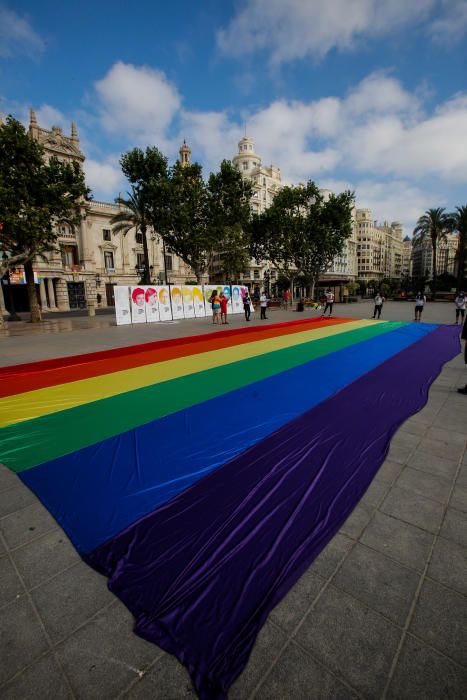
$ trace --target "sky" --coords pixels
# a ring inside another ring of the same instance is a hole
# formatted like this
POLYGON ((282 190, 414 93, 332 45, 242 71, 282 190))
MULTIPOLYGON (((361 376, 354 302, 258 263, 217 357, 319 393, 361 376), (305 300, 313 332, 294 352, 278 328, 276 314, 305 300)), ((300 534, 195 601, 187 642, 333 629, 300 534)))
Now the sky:
POLYGON ((76 121, 84 155, 86 177, 95 199, 110 201, 128 189, 119 165, 120 155, 134 147, 157 146, 173 164, 184 138, 192 149, 192 160, 201 162, 205 176, 236 154, 238 141, 245 133, 253 139, 264 164, 278 166, 286 185, 313 180, 322 188, 355 191, 358 208, 371 207, 374 220, 400 221, 410 236, 418 218, 430 207, 454 208, 467 203, 467 0, 186 0, 125 2, 121 0, 38 2, 23 0, 0 1, 0 115, 11 114, 28 125, 30 106, 35 108, 39 125, 47 129, 56 124, 69 134, 71 121, 76 121))

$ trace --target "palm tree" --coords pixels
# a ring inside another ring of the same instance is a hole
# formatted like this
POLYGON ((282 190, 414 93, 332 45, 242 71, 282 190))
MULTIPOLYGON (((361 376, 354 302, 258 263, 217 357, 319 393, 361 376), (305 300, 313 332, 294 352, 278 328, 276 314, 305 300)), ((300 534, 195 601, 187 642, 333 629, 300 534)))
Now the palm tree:
POLYGON ((433 257, 432 262, 432 297, 434 301, 436 297, 437 269, 437 250, 439 242, 446 239, 446 234, 452 230, 452 216, 446 213, 444 208, 428 209, 424 215, 419 218, 413 233, 420 240, 427 239, 431 240, 433 257))
POLYGON ((130 230, 135 229, 142 234, 144 265, 142 280, 143 284, 150 284, 150 278, 149 257, 147 239, 147 229, 150 224, 149 219, 149 207, 142 191, 138 188, 132 187, 132 192, 128 193, 128 199, 123 199, 119 200, 123 206, 122 210, 112 217, 111 221, 113 234, 117 234, 121 233, 125 236, 130 230))
POLYGON ((453 220, 453 229, 458 231, 459 236, 458 247, 456 254, 457 264, 457 291, 460 291, 462 286, 465 272, 467 245, 467 205, 456 207, 456 211, 451 216, 453 220))

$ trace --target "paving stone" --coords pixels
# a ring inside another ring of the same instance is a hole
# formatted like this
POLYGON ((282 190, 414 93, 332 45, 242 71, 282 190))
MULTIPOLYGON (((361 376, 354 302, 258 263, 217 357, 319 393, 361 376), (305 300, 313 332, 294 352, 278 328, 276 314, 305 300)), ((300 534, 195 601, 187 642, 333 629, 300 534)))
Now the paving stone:
POLYGON ((194 688, 187 670, 176 658, 164 652, 155 664, 142 678, 126 692, 121 696, 126 700, 167 700, 180 700, 190 698, 194 700, 198 697, 194 688))
POLYGON ((467 547, 463 547, 446 539, 439 537, 435 545, 434 549, 428 570, 428 576, 466 595, 467 595, 467 547))
POLYGON ((444 504, 448 501, 452 485, 451 481, 432 474, 422 472, 416 469, 406 467, 402 472, 396 483, 397 486, 411 490, 422 496, 426 497, 444 504))
POLYGON ((323 579, 308 569, 295 585, 283 599, 274 609, 271 614, 271 619, 285 631, 290 634, 301 620, 325 583, 323 579))
POLYGON ((374 508, 383 500, 387 493, 390 488, 390 484, 384 482, 380 480, 379 481, 373 480, 361 500, 364 503, 374 508))
POLYGON ((381 466, 373 479, 373 483, 377 481, 382 481, 390 485, 394 483, 394 482, 402 471, 403 465, 399 463, 386 460, 381 466))
POLYGON ((132 615, 120 602, 116 602, 72 635, 64 642, 57 647, 56 652, 76 696, 88 699, 98 699, 113 698, 126 689, 132 681, 141 676, 162 653, 159 647, 143 640, 133 633, 134 620, 132 615))
POLYGON ((417 448, 417 452, 422 452, 443 459, 447 459, 453 462, 458 462, 461 457, 464 450, 464 443, 452 442, 448 439, 444 440, 434 440, 431 435, 429 430, 427 434, 421 441, 417 448))
POLYGON ((376 512, 370 524, 360 538, 361 542, 414 569, 422 571, 428 558, 433 539, 432 535, 413 526, 379 512, 376 512))
POLYGON ((450 507, 462 512, 462 513, 467 514, 467 488, 463 487, 457 484, 454 488, 450 502, 450 507))
MULTIPOLYGON (((345 700, 358 697, 305 652, 292 642, 286 649, 277 663, 267 677, 264 683, 255 694, 255 700, 276 700, 280 698, 292 698, 297 699, 313 698, 313 700, 345 700)), ((232 696, 229 692, 229 700, 232 696)))
POLYGON ((414 448, 408 445, 401 444, 401 443, 395 445, 392 441, 391 443, 387 457, 388 460, 405 465, 407 461, 412 453, 414 448))
POLYGON ((388 693, 387 697, 393 700, 409 699, 414 700, 465 700, 467 685, 467 673, 451 661, 411 636, 407 635, 388 693))
POLYGON ((429 579, 425 579, 410 627, 409 631, 462 665, 467 666, 466 652, 467 648, 467 598, 429 579))
POLYGON ((256 641, 249 659, 248 663, 243 672, 231 687, 228 694, 229 700, 242 700, 248 697, 264 675, 271 664, 279 655, 287 640, 287 635, 277 627, 268 621, 263 627, 256 641))
POLYGON ((67 700, 73 697, 63 674, 52 654, 49 654, 33 664, 14 679, 0 689, 0 694, 3 700, 28 700, 33 698, 37 700, 44 700, 48 698, 55 700, 67 700))
POLYGON ((418 446, 422 438, 418 435, 414 435, 403 431, 398 431, 394 436, 391 441, 391 446, 400 446, 405 448, 411 451, 418 446))
POLYGON ((339 533, 337 533, 313 563, 311 570, 326 579, 333 574, 336 568, 346 555, 350 549, 353 543, 351 539, 339 533))
POLYGON ((42 654, 48 649, 48 643, 39 622, 29 601, 24 596, 0 609, 0 660, 0 684, 10 679, 42 654))
POLYGON ((314 656, 341 677, 347 680, 355 689, 359 690, 368 698, 380 698, 401 633, 399 629, 380 615, 340 590, 330 586, 319 600, 317 606, 307 617, 297 633, 296 640, 303 647, 310 650, 314 656))
POLYGON ((56 529, 31 543, 14 551, 12 555, 25 582, 26 587, 30 589, 55 575, 61 571, 79 561, 80 557, 62 530, 56 529))
POLYGON ((465 411, 459 410, 449 407, 442 407, 436 416, 433 421, 433 427, 448 429, 462 433, 465 429, 465 411))
POLYGON ((12 471, 6 467, 2 464, 0 464, 0 492, 10 489, 10 488, 18 486, 19 480, 17 474, 12 471))
POLYGON ((108 591, 105 578, 94 571, 83 562, 81 562, 34 589, 31 594, 47 630, 53 641, 57 642, 66 637, 75 629, 113 600, 113 595, 108 591))
POLYGON ((405 422, 403 426, 417 426, 421 429, 425 429, 429 427, 433 422, 433 418, 419 412, 418 412, 405 422))
POLYGON ((37 501, 37 499, 31 491, 22 484, 15 486, 4 491, 0 492, 0 519, 23 508, 37 501))
POLYGON ((405 621, 420 578, 419 574, 397 563, 380 553, 358 543, 346 559, 333 580, 333 584, 362 601, 367 606, 383 614, 402 627, 405 621))
POLYGON ((381 512, 404 521, 433 533, 437 533, 443 517, 445 506, 431 499, 422 497, 414 491, 396 486, 394 486, 389 493, 383 503, 379 508, 381 512))
POLYGON ((425 434, 426 429, 426 425, 415 421, 411 422, 411 420, 407 420, 400 428, 397 434, 401 433, 414 435, 421 437, 425 434))
POLYGON ((4 605, 12 601, 20 595, 24 593, 24 589, 20 579, 17 574, 14 567, 8 556, 4 557, 0 558, 0 608, 4 605))
POLYGON ((445 518, 440 532, 441 536, 454 542, 462 546, 467 547, 467 515, 464 514, 454 509, 448 508, 446 512, 445 518))
POLYGON ((354 509, 341 528, 340 533, 352 538, 357 539, 370 520, 373 511, 373 507, 361 501, 354 509))
POLYGON ((460 468, 458 476, 456 482, 457 485, 461 485, 462 486, 467 487, 467 462, 463 462, 460 468))
POLYGON ((465 448, 466 440, 466 435, 462 432, 458 432, 446 429, 438 428, 432 428, 430 429, 428 434, 431 439, 449 443, 453 443, 459 445, 463 445, 465 448))
POLYGON ((1 536, 0 537, 0 557, 2 557, 6 552, 7 551, 3 543, 3 540, 1 536))
POLYGON ((456 473, 458 466, 457 462, 441 458, 435 455, 430 455, 426 453, 416 451, 409 460, 407 466, 429 474, 431 474, 442 477, 449 480, 453 479, 456 473))
POLYGON ((0 530, 5 538, 8 547, 12 549, 24 544, 53 529, 58 527, 56 522, 41 503, 37 502, 24 508, 18 512, 13 513, 5 517, 0 520, 0 530))

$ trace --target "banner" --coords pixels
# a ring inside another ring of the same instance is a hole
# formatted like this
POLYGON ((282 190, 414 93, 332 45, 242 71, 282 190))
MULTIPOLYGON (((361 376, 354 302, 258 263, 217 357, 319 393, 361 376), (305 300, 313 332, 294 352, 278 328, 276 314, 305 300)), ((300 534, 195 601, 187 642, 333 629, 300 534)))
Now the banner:
POLYGON ((232 309, 231 313, 235 314, 238 313, 243 313, 243 304, 242 287, 239 285, 233 285, 232 288, 232 309))
POLYGON ((181 286, 175 284, 170 290, 172 302, 172 313, 173 319, 184 319, 183 303, 181 286))
POLYGON ((145 292, 143 287, 138 286, 136 287, 130 287, 131 301, 131 313, 132 323, 146 323, 146 313, 145 292))
POLYGON ((159 307, 159 302, 158 293, 156 287, 148 286, 144 288, 145 292, 146 312, 146 316, 147 322, 157 322, 160 320, 159 307))
POLYGON ((184 314, 184 318, 192 318, 195 316, 194 301, 193 293, 194 287, 188 285, 182 287, 183 306, 184 314))
POLYGON ((203 295, 203 291, 201 286, 192 286, 193 294, 193 300, 195 315, 197 317, 206 317, 206 310, 203 295))
POLYGON ((129 290, 128 286, 114 286, 114 295, 116 319, 116 324, 119 325, 131 324, 130 299, 129 290))
POLYGON ((171 305, 168 286, 155 286, 158 293, 159 307, 159 311, 160 321, 167 321, 172 320, 172 314, 171 305))

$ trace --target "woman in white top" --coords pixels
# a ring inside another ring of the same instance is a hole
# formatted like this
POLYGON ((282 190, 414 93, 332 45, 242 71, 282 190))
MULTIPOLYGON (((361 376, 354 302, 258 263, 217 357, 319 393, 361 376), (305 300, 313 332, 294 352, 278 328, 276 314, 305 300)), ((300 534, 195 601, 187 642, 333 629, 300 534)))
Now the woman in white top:
POLYGON ((461 321, 463 322, 465 314, 466 303, 466 299, 463 291, 461 291, 456 295, 455 300, 456 320, 456 325, 458 322, 459 316, 461 316, 461 321))
POLYGON ((426 298, 422 292, 418 292, 417 297, 416 295, 415 312, 415 321, 420 321, 424 306, 426 302, 426 298))

